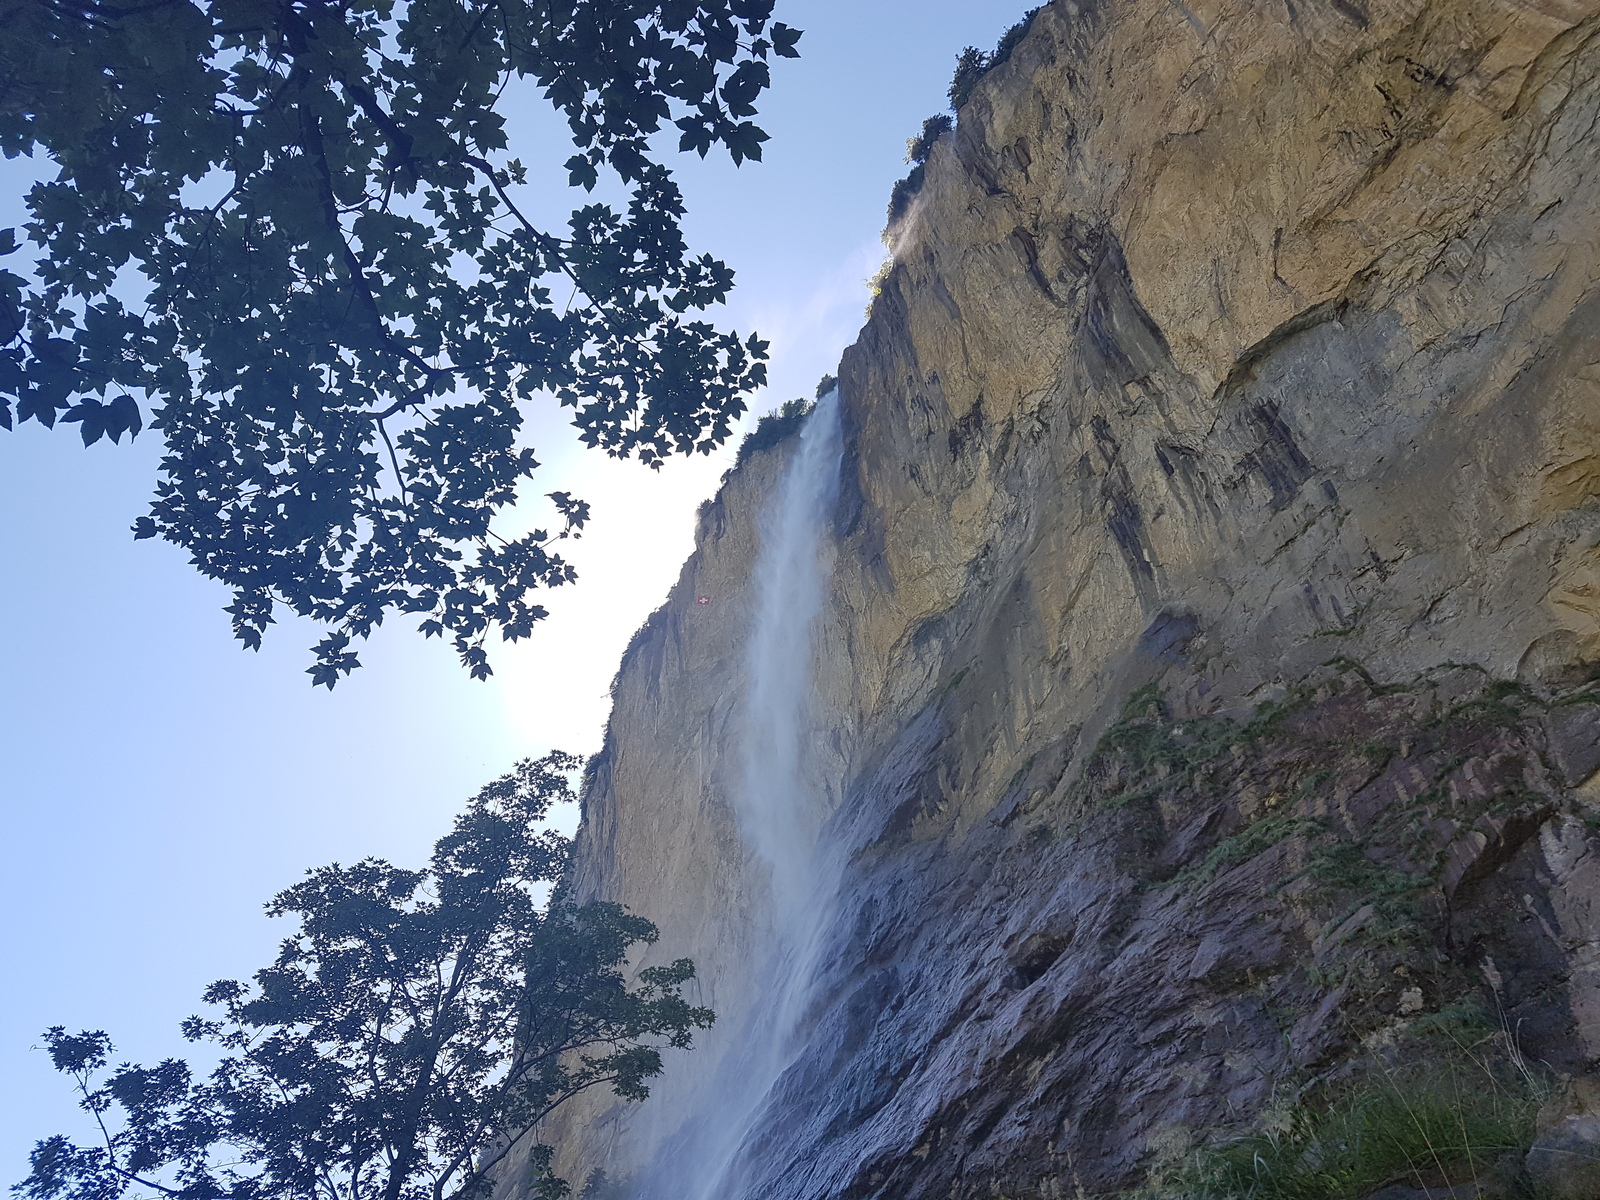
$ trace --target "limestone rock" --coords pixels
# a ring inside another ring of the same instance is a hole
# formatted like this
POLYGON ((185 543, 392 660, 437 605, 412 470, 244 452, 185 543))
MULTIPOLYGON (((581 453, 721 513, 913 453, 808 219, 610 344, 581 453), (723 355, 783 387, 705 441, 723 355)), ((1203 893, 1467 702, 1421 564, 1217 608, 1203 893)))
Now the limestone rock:
POLYGON ((1600 1195, 1600 1079, 1586 1077, 1571 1081, 1561 1096, 1541 1109, 1537 1122, 1537 1138, 1525 1161, 1528 1174, 1553 1200, 1593 1200, 1600 1195))
POLYGON ((1600 0, 1054 0, 1003 65, 986 75, 931 158, 866 326, 839 366, 846 440, 842 495, 830 529, 834 565, 814 659, 815 751, 842 865, 812 999, 789 1066, 758 1112, 697 1109, 756 1008, 761 882, 732 817, 757 525, 792 446, 754 454, 700 517, 695 554, 620 666, 606 748, 590 768, 573 876, 577 894, 617 900, 657 921, 663 937, 639 965, 692 956, 719 1027, 669 1067, 643 1106, 587 1095, 547 1130, 565 1177, 659 1196, 663 1164, 721 1127, 739 1135, 743 1200, 1066 1195, 1134 1187, 1170 1132, 1249 1119, 1289 1072, 1357 1053, 1364 1039, 1488 984, 1531 1058, 1583 1075, 1600 1056, 1600 858, 1571 787, 1587 768, 1600 621, 1600 0))
POLYGON ((1547 724, 1551 756, 1569 786, 1577 787, 1584 783, 1600 769, 1600 704, 1561 706, 1550 713, 1547 724))

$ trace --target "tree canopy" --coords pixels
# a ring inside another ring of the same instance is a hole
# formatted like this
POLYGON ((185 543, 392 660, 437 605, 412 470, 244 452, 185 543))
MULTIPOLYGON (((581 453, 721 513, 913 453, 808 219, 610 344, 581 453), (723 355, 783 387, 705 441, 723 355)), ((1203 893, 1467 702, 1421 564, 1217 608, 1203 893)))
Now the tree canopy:
MULTIPOLYGON (((766 135, 751 119, 774 57, 795 56, 800 32, 772 19, 773 0, 0 0, 0 152, 46 155, 58 171, 30 191, 25 237, 39 252, 30 276, 0 269, 0 422, 76 423, 86 445, 153 425, 166 440, 153 504, 133 532, 174 541, 201 572, 231 588, 233 632, 254 649, 280 605, 325 627, 310 674, 328 687, 359 664, 349 645, 394 613, 418 615, 424 634, 448 636, 474 677, 488 676, 486 636, 524 637, 545 613, 530 594, 574 577, 553 543, 586 524, 588 505, 555 491, 556 525, 507 541, 489 527, 539 465, 521 437, 525 404, 540 395, 569 408, 584 444, 649 463, 719 446, 765 376, 766 345, 693 317, 727 297, 733 272, 685 245, 682 195, 657 150, 669 126, 679 150, 759 160, 766 135), (510 152, 502 99, 520 79, 565 116, 576 151, 558 170, 530 168, 510 152), (626 206, 585 203, 557 230, 529 218, 528 188, 555 182, 592 190, 605 171, 626 186, 626 206)), ((0 231, 0 256, 19 252, 15 230, 0 231)))
MULTIPOLYGON (((56 1068, 72 1076, 103 1136, 98 1144, 80 1146, 60 1135, 38 1143, 31 1175, 13 1190, 28 1200, 115 1200, 133 1187, 182 1200, 442 1200, 483 1195, 496 1168, 533 1138, 537 1122, 576 1093, 604 1084, 627 1099, 644 1099, 665 1045, 683 1048, 713 1017, 680 995, 694 971, 689 960, 641 971, 630 989, 621 972, 630 946, 656 941, 655 926, 613 904, 572 905, 559 897, 541 912, 541 885, 558 880, 567 860, 568 842, 552 832, 534 832, 553 802, 572 798, 566 776, 577 760, 556 753, 525 763, 481 791, 420 872, 375 859, 317 869, 269 903, 268 913, 299 919, 273 964, 255 975, 254 985, 218 981, 203 996, 222 1016, 187 1020, 184 1035, 220 1045, 229 1055, 202 1081, 182 1059, 110 1068, 113 1047, 104 1032, 51 1029, 44 1038, 56 1068)), ((528 1146, 535 1183, 530 1194, 552 1200, 569 1189, 549 1172, 550 1147, 528 1146)))

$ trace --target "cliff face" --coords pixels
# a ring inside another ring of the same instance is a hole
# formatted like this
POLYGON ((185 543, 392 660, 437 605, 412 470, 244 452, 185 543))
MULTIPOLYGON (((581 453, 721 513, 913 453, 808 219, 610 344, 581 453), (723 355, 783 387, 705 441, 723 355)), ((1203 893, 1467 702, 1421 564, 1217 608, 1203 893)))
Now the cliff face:
MULTIPOLYGON (((846 448, 814 682, 815 764, 845 866, 795 1056, 743 1143, 740 1195, 794 1197, 1038 1194, 1126 1187, 1180 1133, 1248 1119, 1289 1074, 1321 1071, 1424 1011, 1490 985, 1529 1053, 1570 1071, 1600 1059, 1600 842, 1592 841, 1600 704, 1588 681, 1600 652, 1600 4, 1591 0, 1110 0, 1055 2, 978 88, 930 159, 924 186, 896 233, 895 265, 839 372, 846 448)), ((702 515, 695 557, 622 663, 607 746, 589 778, 576 870, 579 894, 620 900, 660 925, 659 958, 693 957, 725 1031, 673 1062, 645 1106, 590 1100, 553 1131, 569 1179, 600 1169, 648 1195, 652 1163, 704 1113, 704 1094, 761 994, 762 903, 731 801, 743 779, 738 743, 759 518, 793 445, 752 456, 702 515)))

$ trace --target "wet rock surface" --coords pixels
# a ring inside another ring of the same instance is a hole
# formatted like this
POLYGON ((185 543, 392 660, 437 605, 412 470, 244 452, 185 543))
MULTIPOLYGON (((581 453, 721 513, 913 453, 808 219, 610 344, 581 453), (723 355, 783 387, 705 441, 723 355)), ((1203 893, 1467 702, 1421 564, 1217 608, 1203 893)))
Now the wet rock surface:
MULTIPOLYGON (((1562 1070, 1582 1070, 1600 1032, 1567 993, 1575 942, 1600 932, 1570 921, 1567 945, 1554 932, 1562 865, 1542 850, 1538 833, 1557 821, 1558 792, 1544 793, 1541 699, 1429 682, 1376 688, 1352 670, 1332 674, 1250 721, 1178 716, 1147 692, 1104 735, 1075 781, 1012 810, 954 846, 908 833, 863 855, 850 894, 868 898, 853 927, 872 930, 870 943, 838 947, 839 988, 850 988, 866 960, 897 983, 860 1055, 806 1089, 838 1098, 872 1096, 774 1170, 804 1195, 978 1195, 993 1182, 1006 1193, 1133 1186, 1151 1143, 1172 1126, 1211 1130, 1266 1103, 1277 1079, 1326 1068, 1465 996, 1482 994, 1519 1033, 1524 1054, 1562 1070), (1446 890, 1452 828, 1505 829, 1493 869, 1446 890), (876 1062, 909 1064, 887 1098, 869 1086, 876 1062), (921 1132, 909 1155, 893 1133, 914 1126, 921 1132), (1047 966, 1032 953, 1043 936, 1053 952, 1047 966), (1473 765, 1498 756, 1504 765, 1497 776, 1473 765), (957 955, 965 971, 943 969, 957 955)), ((868 792, 898 795, 905 781, 878 778, 868 792)), ((960 688, 943 702, 949 720, 960 714, 960 688)))
MULTIPOLYGON (((1600 2, 1416 0, 1393 4, 1055 0, 962 110, 894 237, 895 264, 839 371, 847 442, 842 497, 830 531, 836 558, 815 661, 815 758, 847 865, 817 991, 794 1062, 755 1121, 740 1162, 749 1198, 1055 1196, 1132 1187, 1164 1146, 1247 1127, 1281 1080, 1323 1078, 1469 995, 1503 1018, 1528 1057, 1578 1077, 1600 1062, 1600 742, 1600 287, 1600 2)), ((701 517, 695 557, 623 661, 606 749, 591 767, 575 869, 577 893, 622 901, 662 927, 649 962, 692 956, 720 1025, 636 1107, 589 1096, 547 1131, 566 1177, 648 1196, 653 1164, 709 1120, 700 1100, 754 1008, 761 885, 731 814, 756 522, 793 444, 751 455, 701 517)))

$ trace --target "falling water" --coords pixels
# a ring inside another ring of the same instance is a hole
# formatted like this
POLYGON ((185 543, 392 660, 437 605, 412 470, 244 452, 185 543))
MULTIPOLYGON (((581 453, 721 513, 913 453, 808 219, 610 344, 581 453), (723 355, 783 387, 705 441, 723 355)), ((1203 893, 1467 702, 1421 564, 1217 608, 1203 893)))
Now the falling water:
POLYGON ((799 445, 761 522, 761 548, 754 571, 754 605, 747 654, 748 685, 742 734, 743 785, 734 799, 740 830, 766 900, 765 911, 751 914, 764 945, 750 966, 764 988, 737 1036, 738 1046, 700 1102, 699 1133, 666 1174, 676 1180, 674 1200, 731 1200, 742 1192, 740 1150, 772 1087, 796 1053, 796 1028, 809 995, 818 948, 837 888, 837 866, 820 835, 827 810, 826 792, 809 753, 817 723, 812 704, 816 634, 833 559, 825 531, 838 489, 842 447, 838 391, 823 396, 801 430, 799 445))
POLYGON ((737 804, 741 828, 750 849, 769 872, 774 921, 790 952, 804 948, 795 938, 816 921, 807 914, 816 901, 822 857, 818 836, 824 808, 804 753, 813 725, 811 706, 815 626, 822 607, 831 560, 824 538, 826 519, 837 495, 841 450, 837 388, 821 399, 801 431, 800 443, 762 524, 762 548, 755 567, 756 600, 747 657, 748 688, 743 743, 745 785, 737 804))

